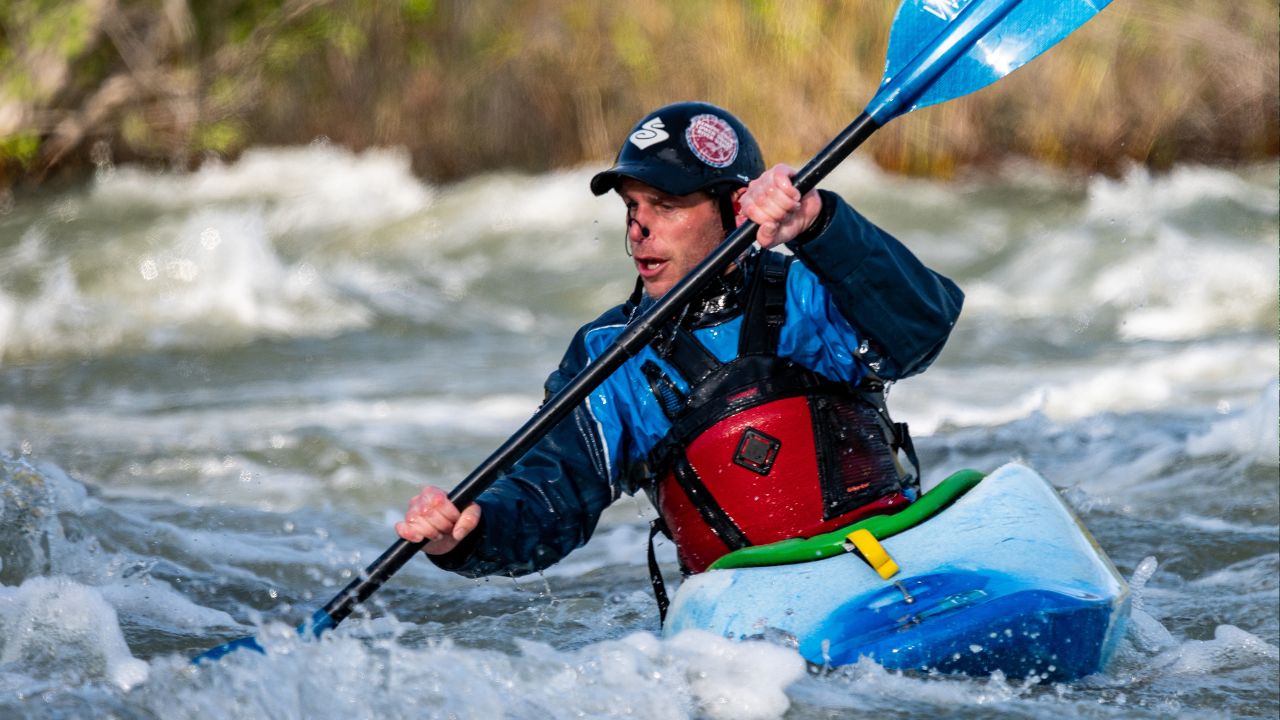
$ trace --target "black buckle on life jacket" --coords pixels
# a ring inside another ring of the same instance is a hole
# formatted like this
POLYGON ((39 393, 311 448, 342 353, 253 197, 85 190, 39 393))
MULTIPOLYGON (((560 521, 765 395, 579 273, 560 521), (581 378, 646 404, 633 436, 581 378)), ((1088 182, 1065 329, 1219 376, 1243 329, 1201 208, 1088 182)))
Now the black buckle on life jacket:
POLYGON ((768 475, 779 453, 781 441, 767 434, 749 427, 743 432, 733 458, 735 464, 757 474, 764 476, 768 475))
POLYGON ((641 367, 642 374, 646 377, 651 390, 659 402, 659 406, 668 420, 674 421, 686 405, 687 398, 654 361, 648 359, 641 367))

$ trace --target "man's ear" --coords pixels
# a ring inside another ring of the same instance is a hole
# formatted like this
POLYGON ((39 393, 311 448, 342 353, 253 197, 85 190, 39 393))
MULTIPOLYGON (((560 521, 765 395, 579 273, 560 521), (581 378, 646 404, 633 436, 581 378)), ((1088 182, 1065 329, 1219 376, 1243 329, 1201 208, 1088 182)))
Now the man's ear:
POLYGON ((735 215, 741 215, 741 210, 740 199, 746 191, 746 187, 741 187, 734 191, 731 196, 732 200, 732 207, 735 215))

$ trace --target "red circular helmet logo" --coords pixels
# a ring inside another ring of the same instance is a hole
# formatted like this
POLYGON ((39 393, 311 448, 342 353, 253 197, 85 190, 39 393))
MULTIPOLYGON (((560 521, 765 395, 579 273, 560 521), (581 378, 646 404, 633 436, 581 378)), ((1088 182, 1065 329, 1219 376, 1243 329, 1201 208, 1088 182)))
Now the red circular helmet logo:
POLYGON ((710 114, 701 114, 692 118, 685 134, 686 143, 692 152, 703 162, 711 167, 724 168, 731 164, 736 158, 739 146, 738 138, 733 128, 723 118, 710 114))

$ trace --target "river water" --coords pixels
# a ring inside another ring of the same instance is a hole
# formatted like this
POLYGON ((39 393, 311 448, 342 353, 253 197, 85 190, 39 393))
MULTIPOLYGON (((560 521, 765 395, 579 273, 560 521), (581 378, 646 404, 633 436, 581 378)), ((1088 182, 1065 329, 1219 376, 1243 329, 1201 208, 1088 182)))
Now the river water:
MULTIPOLYGON (((995 176, 942 183, 888 177, 854 160, 826 183, 967 289, 966 311, 947 349, 930 372, 892 387, 891 406, 914 428, 929 484, 962 466, 990 470, 1012 459, 1032 465, 1059 487, 1136 590, 1137 607, 1128 635, 1108 671, 1069 686, 888 672, 869 662, 829 672, 810 671, 786 648, 693 635, 661 640, 643 558, 648 505, 627 499, 610 508, 592 542, 551 571, 525 579, 466 580, 414 561, 372 598, 365 612, 319 642, 300 642, 291 630, 395 539, 391 525, 422 483, 453 485, 537 408, 544 379, 577 326, 626 296, 633 280, 622 247, 622 205, 587 192, 588 169, 537 176, 493 175, 442 188, 417 181, 396 152, 351 153, 323 145, 251 152, 239 162, 176 175, 104 165, 86 186, 0 206, 0 717, 836 718, 874 714, 880 717, 1274 717, 1280 708, 1280 467, 1277 436, 1277 164, 1231 169, 1183 167, 1157 177, 1137 168, 1118 178, 1069 179, 1037 167, 1012 166, 995 176), (197 670, 187 658, 226 640, 257 633, 271 654, 238 653, 197 670)), ((659 545, 670 578, 676 575, 671 547, 659 545)))

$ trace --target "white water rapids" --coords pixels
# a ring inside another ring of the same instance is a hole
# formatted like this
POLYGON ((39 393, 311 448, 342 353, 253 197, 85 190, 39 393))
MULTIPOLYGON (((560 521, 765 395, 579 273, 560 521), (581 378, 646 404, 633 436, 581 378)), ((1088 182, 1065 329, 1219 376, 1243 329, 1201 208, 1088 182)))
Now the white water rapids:
MULTIPOLYGON (((588 193, 589 168, 539 176, 495 175, 441 188, 421 183, 395 151, 357 154, 321 146, 249 152, 240 162, 179 175, 105 166, 86 187, 20 199, 0 215, 0 717, 464 717, 822 718, 852 716, 1062 717, 1276 716, 1280 634, 1280 468, 1277 326, 1278 202, 1276 164, 1234 169, 1183 167, 1157 177, 1137 168, 1118 178, 1069 179, 1034 166, 948 183, 895 178, 853 161, 826 183, 967 290, 966 310, 947 349, 929 372, 892 387, 891 408, 912 426, 930 483, 963 466, 988 470, 1017 458, 1056 483, 1137 591, 1139 603, 1129 635, 1109 671, 1068 687, 888 672, 869 662, 815 675, 787 648, 694 635, 660 641, 643 557, 648 505, 627 499, 608 511, 591 543, 540 577, 468 581, 414 562, 373 597, 368 618, 354 618, 321 642, 301 643, 291 629, 395 539, 390 526, 421 484, 453 485, 538 407, 543 381, 576 328, 628 294, 633 279, 622 251, 622 204, 588 193), (186 659, 225 640, 259 632, 271 655, 240 654, 198 670, 186 659)), ((676 576, 670 546, 659 545, 670 578, 676 576)))

